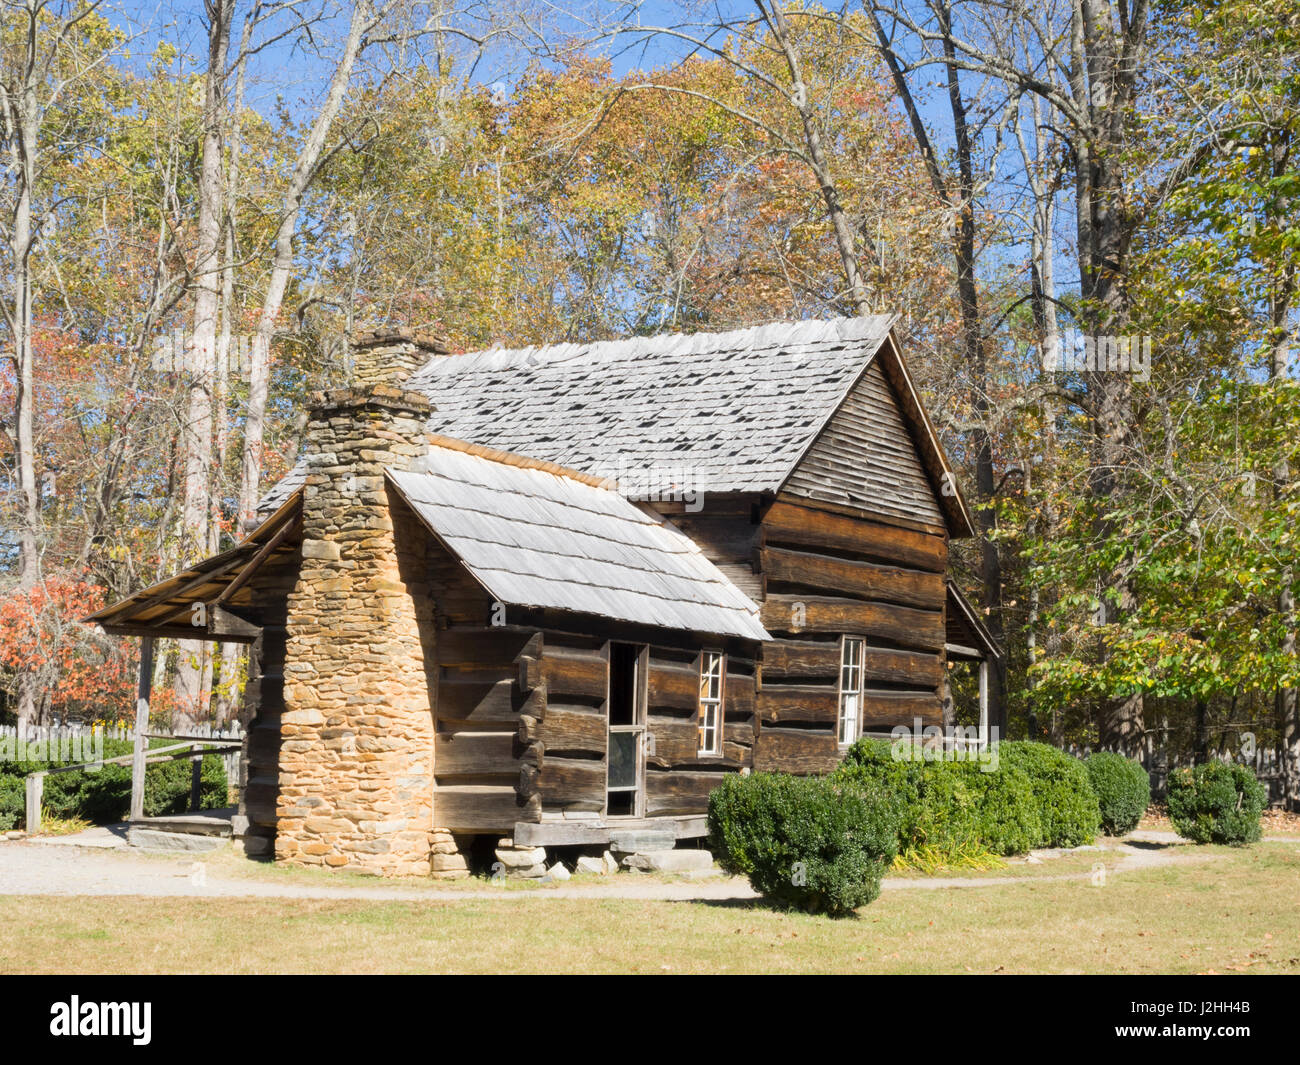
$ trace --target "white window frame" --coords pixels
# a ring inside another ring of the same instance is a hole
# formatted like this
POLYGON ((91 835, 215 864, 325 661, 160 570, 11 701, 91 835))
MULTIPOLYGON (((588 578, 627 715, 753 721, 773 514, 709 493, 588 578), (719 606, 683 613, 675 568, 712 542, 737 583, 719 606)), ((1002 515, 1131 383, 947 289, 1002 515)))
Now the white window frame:
POLYGON ((837 740, 841 748, 848 747, 862 735, 862 722, 865 691, 865 660, 866 646, 864 637, 844 636, 841 643, 841 659, 837 708, 837 740))
POLYGON ((703 650, 699 657, 699 690, 697 720, 697 738, 698 754, 708 756, 720 756, 722 752, 726 670, 726 657, 723 652, 715 650, 703 650))

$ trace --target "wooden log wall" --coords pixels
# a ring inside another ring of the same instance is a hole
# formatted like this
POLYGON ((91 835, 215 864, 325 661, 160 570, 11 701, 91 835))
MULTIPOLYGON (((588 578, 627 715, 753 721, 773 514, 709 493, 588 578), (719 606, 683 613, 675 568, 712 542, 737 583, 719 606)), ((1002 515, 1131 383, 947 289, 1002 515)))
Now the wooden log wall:
POLYGON ((724 774, 752 766, 755 738, 755 660, 732 653, 726 656, 722 756, 701 756, 698 749, 699 652, 692 649, 671 649, 652 645, 649 664, 647 726, 652 746, 646 761, 646 816, 697 814, 707 812, 708 796, 724 774))
POLYGON ((511 832, 516 821, 538 821, 541 808, 537 796, 521 797, 518 787, 521 772, 537 772, 542 750, 526 738, 524 723, 540 717, 546 702, 545 686, 528 687, 521 683, 523 672, 541 650, 541 636, 530 627, 511 625, 508 614, 503 617, 483 591, 445 551, 436 550, 431 565, 437 627, 434 675, 435 693, 434 826, 460 832, 511 832))
POLYGON ((864 637, 866 690, 862 712, 863 732, 884 732, 920 717, 924 725, 941 723, 940 685, 943 675, 946 539, 941 529, 909 528, 809 505, 804 501, 783 496, 765 514, 759 541, 759 567, 764 590, 762 619, 775 641, 763 645, 757 705, 759 737, 754 756, 755 770, 817 773, 831 771, 840 759, 837 726, 841 637, 846 634, 864 637))
POLYGON ((599 816, 605 805, 607 728, 605 708, 608 668, 603 639, 545 629, 541 634, 538 652, 520 661, 520 685, 530 691, 543 693, 538 707, 521 721, 521 735, 537 754, 534 764, 522 769, 517 786, 521 799, 539 802, 544 813, 582 813, 599 816))

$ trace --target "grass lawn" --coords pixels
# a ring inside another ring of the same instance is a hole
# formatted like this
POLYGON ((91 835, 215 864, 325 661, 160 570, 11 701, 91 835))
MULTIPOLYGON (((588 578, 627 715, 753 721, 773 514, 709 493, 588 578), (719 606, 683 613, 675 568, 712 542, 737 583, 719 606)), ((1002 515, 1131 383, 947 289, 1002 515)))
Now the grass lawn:
POLYGON ((932 890, 892 889, 853 918, 839 921, 773 912, 755 904, 547 898, 540 892, 498 897, 397 902, 195 898, 158 899, 13 896, 0 899, 0 973, 519 972, 1249 972, 1300 973, 1300 846, 1267 842, 1242 850, 1206 846, 1179 864, 1108 876, 1100 888, 1087 880, 1043 881, 1032 875, 1011 884, 932 890))

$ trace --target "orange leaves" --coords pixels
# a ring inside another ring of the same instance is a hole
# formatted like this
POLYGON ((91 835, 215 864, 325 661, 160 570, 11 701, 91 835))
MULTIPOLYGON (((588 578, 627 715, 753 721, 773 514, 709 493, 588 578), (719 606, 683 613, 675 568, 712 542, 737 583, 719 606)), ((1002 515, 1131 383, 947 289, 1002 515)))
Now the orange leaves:
POLYGON ((128 659, 118 642, 81 623, 80 619, 103 605, 103 590, 77 574, 54 574, 29 589, 14 589, 0 597, 0 665, 7 674, 25 673, 36 678, 40 701, 59 716, 71 714, 109 720, 124 715, 131 703, 131 679, 128 659))

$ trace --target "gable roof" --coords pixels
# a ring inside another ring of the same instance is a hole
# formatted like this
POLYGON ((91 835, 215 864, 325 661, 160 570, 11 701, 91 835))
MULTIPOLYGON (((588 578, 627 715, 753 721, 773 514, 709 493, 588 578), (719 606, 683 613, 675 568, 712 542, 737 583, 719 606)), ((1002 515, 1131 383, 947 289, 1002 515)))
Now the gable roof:
POLYGON ((587 478, 502 455, 500 461, 459 447, 432 446, 422 472, 387 471, 387 477, 423 522, 494 599, 506 605, 574 611, 633 623, 759 640, 771 639, 758 620, 759 608, 708 560, 693 541, 662 519, 587 478))
MULTIPOLYGON (((940 479, 950 468, 891 339, 892 315, 775 324, 730 332, 629 338, 625 340, 484 351, 457 356, 436 356, 403 383, 404 388, 426 394, 435 407, 428 428, 447 436, 550 462, 617 482, 624 495, 638 499, 682 489, 708 493, 775 493, 781 488, 879 353, 886 352, 887 371, 901 397, 900 408, 954 537, 972 534, 960 493, 942 493, 940 479)), ((301 463, 263 497, 259 511, 279 506, 306 478, 301 463)))
POLYGON ((1003 659, 1003 651, 981 619, 978 613, 951 579, 947 579, 945 617, 947 654, 950 659, 977 660, 981 658, 1003 659))

